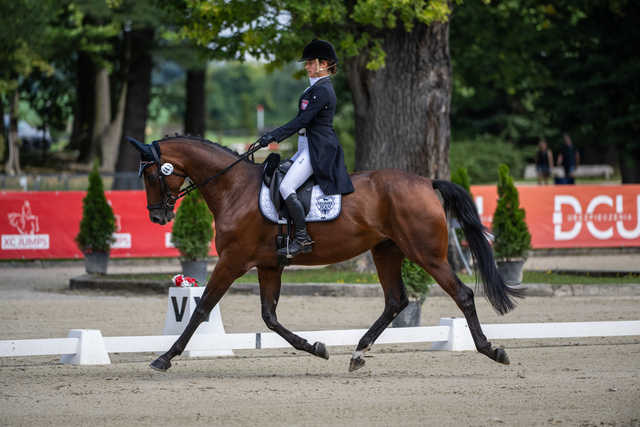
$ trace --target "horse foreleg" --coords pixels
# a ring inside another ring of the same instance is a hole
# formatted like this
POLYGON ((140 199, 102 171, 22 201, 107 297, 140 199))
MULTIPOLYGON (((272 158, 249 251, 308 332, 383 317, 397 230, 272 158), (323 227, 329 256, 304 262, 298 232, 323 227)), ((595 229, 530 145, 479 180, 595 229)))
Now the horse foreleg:
POLYGON ((171 359, 178 355, 182 354, 192 336, 198 327, 208 316, 210 312, 220 300, 234 280, 244 272, 240 269, 230 268, 226 266, 222 259, 217 263, 213 273, 199 302, 187 325, 181 335, 168 351, 149 364, 153 368, 160 371, 165 371, 171 367, 171 359))
POLYGON ((350 360, 349 371, 354 371, 364 366, 365 362, 363 357, 364 353, 369 350, 375 341, 391 322, 408 304, 408 300, 401 276, 401 266, 404 255, 396 245, 389 240, 378 245, 371 250, 381 284, 384 292, 385 300, 385 307, 382 314, 360 340, 350 360))
POLYGON ((267 327, 275 332, 279 335, 295 348, 325 359, 329 359, 329 354, 324 344, 320 342, 316 342, 312 345, 306 340, 290 331, 284 327, 278 322, 276 314, 276 309, 280 293, 281 285, 281 281, 282 267, 276 268, 272 268, 258 267, 258 274, 260 286, 261 306, 262 317, 267 327))

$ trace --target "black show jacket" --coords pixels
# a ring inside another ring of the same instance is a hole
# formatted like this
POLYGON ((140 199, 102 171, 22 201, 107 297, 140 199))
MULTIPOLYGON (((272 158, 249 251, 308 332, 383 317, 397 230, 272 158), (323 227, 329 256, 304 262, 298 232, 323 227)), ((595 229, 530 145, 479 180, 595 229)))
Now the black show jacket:
POLYGON ((298 114, 294 119, 269 133, 274 139, 279 142, 304 128, 308 139, 311 163, 316 181, 326 195, 352 193, 354 189, 346 169, 343 152, 333 128, 333 119, 336 107, 336 96, 330 78, 326 77, 319 80, 299 97, 298 114))

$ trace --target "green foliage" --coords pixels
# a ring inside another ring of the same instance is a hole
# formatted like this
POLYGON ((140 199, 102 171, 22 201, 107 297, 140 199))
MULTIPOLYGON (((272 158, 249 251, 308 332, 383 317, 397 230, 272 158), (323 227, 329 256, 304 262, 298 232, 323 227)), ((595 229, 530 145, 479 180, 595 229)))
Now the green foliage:
POLYGON ((570 133, 585 162, 600 163, 606 158, 619 158, 624 182, 630 182, 623 172, 639 170, 631 159, 637 159, 640 151, 636 136, 640 127, 640 86, 636 83, 640 70, 640 58, 634 49, 640 39, 640 3, 632 0, 562 0, 546 3, 533 0, 511 0, 486 6, 477 1, 467 1, 457 7, 450 28, 450 44, 453 68, 452 127, 459 136, 470 136, 480 133, 490 133, 521 143, 534 143, 541 135, 546 137, 555 153, 561 145, 563 131, 570 133))
POLYGON ((544 27, 545 11, 535 0, 514 0, 486 5, 478 1, 467 1, 456 7, 455 16, 450 23, 450 46, 453 66, 452 127, 460 135, 470 136, 480 133, 489 133, 513 140, 535 140, 538 136, 547 134, 549 121, 548 112, 536 105, 540 98, 540 88, 548 83, 552 78, 550 70, 546 70, 539 58, 546 48, 542 44, 548 32, 544 27))
POLYGON ((0 3, 0 49, 0 93, 6 93, 16 89, 19 82, 20 77, 28 76, 35 68, 51 73, 52 69, 47 59, 47 52, 49 48, 49 42, 48 37, 50 16, 54 8, 54 0, 19 0, 15 1, 4 1, 0 3))
MULTIPOLYGON (((279 126, 295 117, 297 110, 297 98, 308 84, 307 80, 293 78, 299 67, 292 63, 281 68, 270 71, 268 65, 252 62, 229 61, 210 63, 207 70, 206 98, 207 112, 207 129, 216 131, 227 130, 244 130, 246 134, 252 133, 256 126, 256 108, 259 103, 264 107, 265 128, 271 128, 279 126)), ((160 77, 152 88, 152 99, 150 107, 150 117, 159 128, 172 123, 180 123, 186 113, 184 100, 186 74, 181 70, 176 70, 176 65, 171 63, 160 65, 160 77)))
POLYGON ((172 242, 179 251, 183 259, 190 261, 205 259, 208 255, 210 248, 210 244, 213 237, 213 217, 206 203, 197 190, 190 193, 184 198, 177 211, 172 233, 172 242))
POLYGON ((452 171, 451 178, 451 182, 455 183, 461 186, 470 194, 470 189, 471 181, 466 167, 459 167, 452 171))
POLYGON ((418 23, 428 24, 438 21, 446 21, 451 13, 450 4, 447 0, 421 0, 415 1, 379 0, 360 0, 350 3, 339 0, 313 1, 286 0, 244 1, 229 2, 225 0, 185 0, 190 18, 182 28, 182 34, 197 41, 202 46, 214 45, 216 49, 211 49, 213 56, 223 52, 230 58, 242 59, 248 53, 256 57, 273 58, 275 63, 284 64, 298 58, 303 46, 315 37, 329 39, 335 44, 339 57, 355 56, 364 53, 368 70, 384 67, 385 55, 382 45, 384 31, 402 26, 409 32, 418 23))
POLYGON ((425 272, 422 268, 410 260, 405 258, 402 263, 401 276, 409 298, 414 299, 424 299, 428 292, 433 280, 429 274, 425 272))
POLYGON ((531 237, 525 219, 525 210, 519 206, 519 195, 511 176, 507 165, 501 164, 499 168, 498 195, 498 201, 496 210, 493 216, 492 225, 492 230, 495 237, 494 248, 496 258, 503 259, 521 258, 526 256, 528 251, 531 247, 531 237))
POLYGON ((354 136, 355 134, 354 109, 352 103, 348 103, 337 106, 339 107, 334 120, 334 127, 339 140, 344 152, 345 162, 348 171, 351 172, 355 169, 355 148, 356 144, 354 136))
POLYGON ((105 196, 101 177, 98 170, 98 162, 96 159, 89 177, 89 184, 86 196, 83 200, 83 215, 80 224, 80 231, 76 237, 76 241, 81 251, 85 253, 102 252, 110 252, 110 245, 115 241, 113 234, 116 229, 114 213, 105 196))
POLYGON ((450 148, 450 165, 452 170, 463 168, 467 169, 470 180, 476 184, 491 183, 495 182, 495 171, 501 163, 507 164, 513 171, 514 176, 523 177, 526 158, 533 155, 534 145, 525 149, 521 149, 514 145, 499 138, 488 135, 484 135, 475 139, 452 142, 450 148))
POLYGON ((301 80, 292 78, 298 67, 294 64, 288 64, 281 69, 269 72, 263 64, 230 62, 213 64, 209 70, 210 80, 207 89, 208 103, 208 116, 213 129, 253 129, 256 125, 256 105, 261 104, 265 108, 264 117, 266 128, 279 126, 292 119, 297 113, 297 97, 308 84, 307 79, 301 80))

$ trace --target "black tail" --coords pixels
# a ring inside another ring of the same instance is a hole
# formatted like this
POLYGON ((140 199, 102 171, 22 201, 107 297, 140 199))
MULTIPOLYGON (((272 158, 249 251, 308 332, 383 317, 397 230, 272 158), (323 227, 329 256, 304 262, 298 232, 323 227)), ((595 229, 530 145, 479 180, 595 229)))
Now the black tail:
POLYGON ((515 303, 511 297, 523 297, 523 290, 507 286, 497 270, 491 246, 490 246, 485 234, 487 230, 482 224, 474 202, 468 193, 459 185, 444 180, 433 180, 433 188, 439 190, 444 200, 445 211, 453 214, 461 225, 481 276, 485 295, 496 311, 500 314, 504 314, 515 308, 515 303))

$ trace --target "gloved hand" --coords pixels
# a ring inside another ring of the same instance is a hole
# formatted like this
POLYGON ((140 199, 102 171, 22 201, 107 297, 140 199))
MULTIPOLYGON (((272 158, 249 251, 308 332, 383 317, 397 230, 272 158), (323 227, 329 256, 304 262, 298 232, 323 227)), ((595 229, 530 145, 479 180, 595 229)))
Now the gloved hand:
POLYGON ((275 140, 271 135, 267 133, 260 137, 260 138, 258 141, 259 145, 262 147, 267 147, 271 141, 275 141, 275 140))

